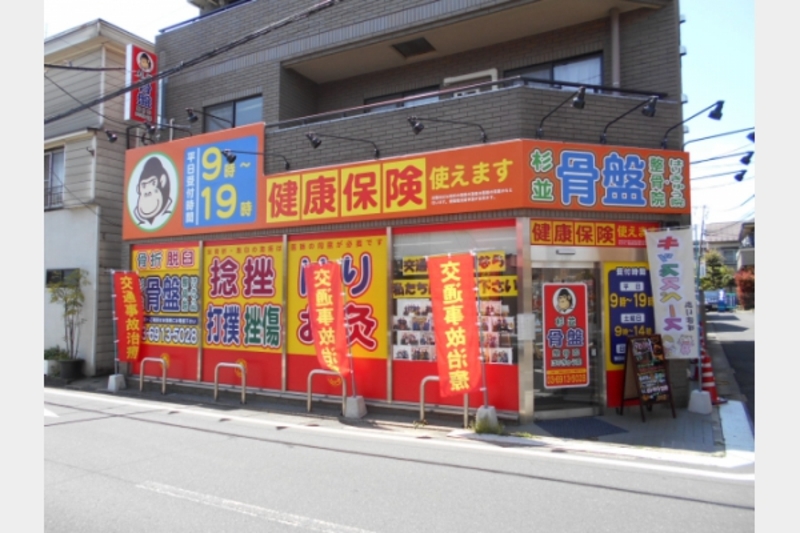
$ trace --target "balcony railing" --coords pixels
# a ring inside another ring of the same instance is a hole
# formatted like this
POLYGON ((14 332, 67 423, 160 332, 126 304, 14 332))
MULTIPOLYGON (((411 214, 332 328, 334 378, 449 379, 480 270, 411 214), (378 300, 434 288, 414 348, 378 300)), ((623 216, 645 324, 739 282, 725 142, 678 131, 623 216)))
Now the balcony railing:
POLYGON ((63 208, 63 187, 59 185, 55 186, 45 187, 44 196, 45 210, 63 208))
POLYGON ((582 86, 596 94, 609 94, 633 96, 655 96, 661 99, 666 99, 668 93, 635 89, 625 89, 616 87, 537 78, 521 75, 512 77, 447 88, 390 100, 324 112, 265 124, 267 129, 281 129, 299 126, 358 115, 395 104, 399 107, 411 106, 416 101, 438 97, 440 101, 453 97, 454 93, 474 90, 487 91, 497 88, 506 88, 536 83, 541 89, 541 85, 548 85, 554 89, 567 88, 577 89, 582 86))

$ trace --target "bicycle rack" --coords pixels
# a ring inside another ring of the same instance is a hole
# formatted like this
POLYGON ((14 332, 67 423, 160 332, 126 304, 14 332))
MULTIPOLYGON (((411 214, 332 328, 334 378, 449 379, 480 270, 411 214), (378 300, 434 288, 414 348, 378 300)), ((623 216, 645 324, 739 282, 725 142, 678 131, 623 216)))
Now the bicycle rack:
POLYGON ((241 389, 241 397, 240 404, 246 404, 246 370, 243 364, 237 363, 220 362, 215 367, 214 386, 214 401, 217 401, 218 397, 219 381, 219 371, 220 367, 224 367, 238 369, 241 371, 242 380, 241 389))
MULTIPOLYGON (((424 390, 426 383, 433 381, 439 381, 439 376, 427 376, 422 379, 420 386, 420 422, 425 420, 424 410, 425 402, 425 394, 424 390)), ((463 424, 465 429, 468 429, 469 415, 469 403, 468 394, 464 394, 464 403, 463 424)))
POLYGON ((307 412, 311 412, 312 393, 311 389, 312 383, 312 379, 314 375, 330 375, 337 376, 341 379, 342 385, 342 415, 344 415, 346 411, 346 404, 347 388, 346 381, 340 373, 334 371, 319 369, 311 371, 308 376, 307 399, 307 412))
POLYGON ((161 394, 164 395, 166 390, 166 381, 167 369, 166 362, 163 358, 150 357, 146 357, 141 360, 140 365, 140 378, 139 383, 140 387, 140 393, 143 389, 144 377, 144 370, 146 362, 156 362, 161 364, 162 370, 162 389, 161 394))

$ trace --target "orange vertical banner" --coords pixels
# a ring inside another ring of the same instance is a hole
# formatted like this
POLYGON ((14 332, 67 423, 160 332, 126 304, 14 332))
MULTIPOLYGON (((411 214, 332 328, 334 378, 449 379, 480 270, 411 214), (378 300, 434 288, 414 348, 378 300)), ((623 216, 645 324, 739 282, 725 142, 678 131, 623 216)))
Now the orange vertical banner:
POLYGON ((348 343, 345 324, 342 277, 340 265, 336 262, 329 262, 324 264, 317 263, 309 265, 305 270, 305 281, 308 288, 309 320, 318 361, 323 368, 339 372, 345 378, 350 374, 348 354, 348 343))
POLYGON ((476 290, 473 255, 468 253, 448 256, 428 257, 428 270, 433 313, 433 320, 440 384, 440 396, 447 397, 476 391, 480 388, 482 377, 482 369, 479 356, 479 333, 477 321, 476 290))
POLYGON ((121 362, 131 362, 139 359, 144 323, 143 302, 139 277, 136 272, 127 272, 115 271, 113 275, 114 297, 114 310, 116 322, 117 360, 121 362))

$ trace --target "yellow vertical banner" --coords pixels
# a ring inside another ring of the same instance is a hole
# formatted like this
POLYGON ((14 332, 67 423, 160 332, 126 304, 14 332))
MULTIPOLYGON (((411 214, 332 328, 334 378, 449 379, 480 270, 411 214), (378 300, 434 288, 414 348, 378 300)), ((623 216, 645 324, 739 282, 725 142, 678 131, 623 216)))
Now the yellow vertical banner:
POLYGON ((190 347, 199 345, 200 310, 199 305, 200 292, 199 281, 199 245, 195 243, 170 243, 157 245, 137 245, 132 248, 131 257, 131 269, 139 275, 142 290, 144 310, 144 325, 142 341, 144 345, 177 346, 190 347))
POLYGON ((384 233, 371 233, 359 232, 355 233, 290 238, 288 246, 288 271, 287 276, 288 290, 287 347, 290 354, 314 356, 315 352, 309 316, 308 289, 303 272, 308 265, 319 262, 340 261, 343 285, 346 289, 345 304, 348 336, 354 358, 383 359, 387 357, 386 341, 387 329, 385 314, 388 287, 387 282, 387 243, 384 233))
POLYGON ((285 311, 282 304, 283 262, 283 242, 279 239, 262 239, 210 242, 204 247, 204 310, 203 347, 255 352, 281 352, 281 329, 285 321, 285 311))

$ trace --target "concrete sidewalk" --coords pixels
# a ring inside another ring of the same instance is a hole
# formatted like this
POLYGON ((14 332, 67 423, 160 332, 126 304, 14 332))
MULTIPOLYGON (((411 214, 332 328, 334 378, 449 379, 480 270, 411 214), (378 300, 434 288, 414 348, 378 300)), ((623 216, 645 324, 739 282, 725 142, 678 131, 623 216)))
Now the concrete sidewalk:
POLYGON ((703 415, 676 408, 675 419, 668 404, 656 404, 650 412, 646 410, 644 423, 638 406, 626 407, 622 415, 609 408, 603 416, 522 424, 501 420, 504 425, 503 435, 478 434, 463 428, 463 414, 455 410, 426 411, 425 425, 419 423, 419 407, 411 404, 400 405, 383 402, 369 402, 367 415, 360 419, 341 418, 341 398, 314 395, 311 414, 306 411, 306 395, 249 389, 244 407, 240 403, 240 387, 220 384, 218 402, 213 399, 213 384, 167 380, 166 395, 161 395, 161 379, 146 377, 140 393, 138 376, 127 376, 125 389, 114 392, 109 391, 109 376, 89 377, 69 382, 45 376, 45 386, 106 394, 135 399, 150 399, 192 406, 215 408, 229 412, 237 410, 257 411, 294 418, 304 424, 309 422, 382 429, 397 432, 409 432, 443 438, 477 439, 507 446, 547 446, 561 449, 704 464, 739 466, 754 462, 754 440, 744 405, 735 399, 738 389, 720 344, 711 341, 708 347, 715 373, 719 395, 730 400, 725 404, 713 407, 711 414, 703 415))

